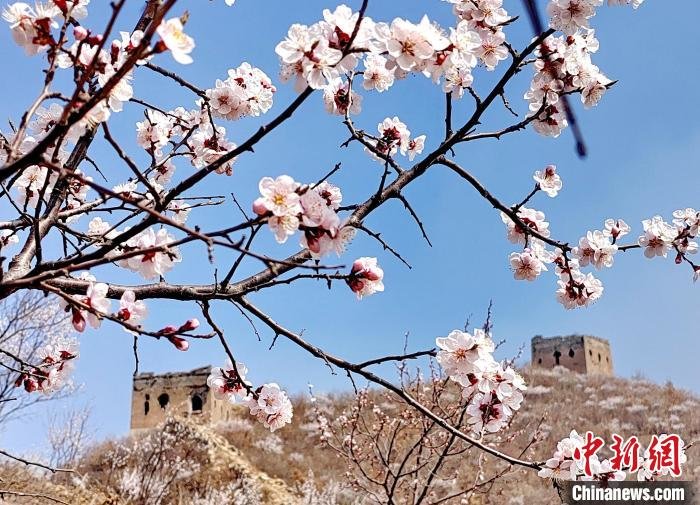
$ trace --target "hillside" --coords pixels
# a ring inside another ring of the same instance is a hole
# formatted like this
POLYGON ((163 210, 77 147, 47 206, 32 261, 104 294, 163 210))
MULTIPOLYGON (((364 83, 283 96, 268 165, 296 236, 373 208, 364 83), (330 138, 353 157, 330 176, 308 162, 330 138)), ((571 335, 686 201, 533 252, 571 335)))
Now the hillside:
MULTIPOLYGON (((77 475, 70 477, 55 475, 50 482, 33 478, 24 469, 5 464, 0 475, 5 487, 29 493, 50 495, 72 504, 196 504, 221 503, 244 504, 329 504, 372 503, 372 495, 347 460, 320 440, 323 433, 329 442, 342 433, 358 404, 352 395, 316 397, 315 401, 297 399, 295 403, 295 423, 274 433, 267 432, 241 411, 241 417, 217 426, 198 426, 186 420, 171 420, 162 428, 136 438, 106 442, 92 448, 79 464, 77 475), (330 422, 329 427, 319 425, 319 413, 330 422)), ((549 371, 525 369, 524 374, 529 386, 522 408, 502 439, 495 435, 489 443, 510 454, 517 454, 524 448, 523 458, 540 461, 550 456, 558 441, 574 429, 580 432, 590 430, 609 441, 613 432, 625 436, 637 435, 645 444, 652 434, 676 432, 688 443, 700 437, 700 398, 670 385, 659 386, 642 379, 632 380, 579 375, 562 368, 549 371)), ((448 496, 466 482, 487 482, 493 476, 500 477, 487 484, 480 484, 467 494, 467 501, 446 500, 442 503, 503 504, 557 503, 555 491, 531 470, 514 469, 465 447, 443 468, 430 493, 435 498, 448 496)), ((363 400, 377 417, 386 420, 388 425, 403 415, 408 425, 417 420, 384 394, 369 393, 363 400)), ((700 478, 700 461, 694 447, 689 452, 683 480, 700 478)), ((409 429, 394 438, 397 449, 412 441, 409 429)), ((45 503, 41 498, 7 498, 6 503, 45 503)), ((376 428, 377 420, 368 419, 369 431, 376 428)))

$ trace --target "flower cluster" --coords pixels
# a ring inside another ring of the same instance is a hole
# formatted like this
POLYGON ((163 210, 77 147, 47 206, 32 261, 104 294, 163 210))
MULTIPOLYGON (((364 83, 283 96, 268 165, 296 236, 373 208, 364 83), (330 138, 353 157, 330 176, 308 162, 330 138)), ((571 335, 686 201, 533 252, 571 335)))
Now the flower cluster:
POLYGON ((40 200, 44 203, 47 203, 57 179, 56 173, 38 165, 32 165, 22 172, 13 185, 17 192, 17 200, 21 205, 25 205, 33 208, 36 207, 40 200))
POLYGON ((54 18, 58 17, 61 13, 54 3, 36 3, 34 8, 24 2, 17 2, 5 8, 2 13, 3 19, 9 23, 14 41, 25 50, 26 54, 31 56, 45 51, 56 43, 50 30, 58 28, 58 23, 54 18))
POLYGON ((85 295, 81 296, 76 295, 71 298, 81 305, 74 304, 63 298, 59 302, 62 308, 67 312, 71 311, 71 321, 76 331, 83 332, 88 324, 94 329, 100 328, 102 315, 109 313, 111 304, 110 300, 106 298, 109 288, 107 284, 103 283, 90 282, 85 295))
MULTIPOLYGON (((136 122, 137 136, 137 143, 155 158, 155 174, 149 181, 152 185, 169 182, 175 170, 172 157, 164 155, 163 148, 171 142, 184 142, 189 149, 185 156, 189 157, 191 163, 195 168, 202 169, 236 148, 236 145, 226 138, 226 129, 221 126, 212 126, 206 106, 203 101, 198 101, 199 109, 187 110, 180 107, 165 114, 159 111, 148 109, 144 121, 136 122)), ((259 114, 265 111, 268 104, 264 105, 252 96, 246 113, 251 114, 259 114)), ((223 163, 216 169, 216 173, 231 175, 233 160, 223 163)), ((214 116, 215 107, 223 104, 212 98, 212 113, 214 116)), ((223 118, 224 110, 227 114, 233 110, 221 108, 220 114, 223 118)), ((239 113, 244 109, 239 108, 239 113)))
POLYGON ((356 293, 358 300, 375 293, 384 291, 383 279, 384 273, 382 269, 378 266, 376 258, 368 257, 363 257, 358 259, 353 263, 351 271, 347 280, 347 283, 351 290, 356 293))
MULTIPOLYGON (((672 468, 667 465, 658 465, 659 459, 658 454, 652 454, 652 449, 656 452, 660 451, 659 447, 654 447, 654 442, 640 454, 640 464, 637 470, 636 475, 638 481, 655 481, 660 477, 667 476, 680 477, 680 475, 675 475, 672 468)), ((679 467, 687 463, 687 457, 686 450, 688 447, 682 438, 678 437, 678 463, 679 467)), ((666 438, 668 434, 661 434, 654 437, 657 442, 666 438)))
POLYGON ((79 355, 77 338, 60 338, 47 344, 38 351, 39 364, 26 371, 23 371, 14 383, 15 387, 23 386, 26 391, 31 393, 37 391, 47 394, 57 391, 65 385, 74 367, 74 362, 79 355))
POLYGON ((556 298, 566 309, 572 309, 582 307, 586 307, 594 303, 602 296, 604 289, 602 282, 591 273, 585 273, 580 270, 580 266, 578 261, 574 259, 567 259, 563 256, 559 256, 554 260, 557 266, 556 271, 557 277, 558 275, 556 298))
POLYGON ((335 252, 340 255, 354 235, 354 228, 343 225, 337 213, 343 198, 339 188, 325 181, 315 185, 302 185, 286 174, 273 179, 269 177, 261 178, 259 189, 262 196, 253 203, 253 211, 259 216, 267 218, 267 222, 278 243, 283 243, 298 230, 302 231, 301 246, 308 249, 314 258, 319 258, 331 252, 335 252))
POLYGON ((495 346, 489 334, 480 329, 475 329, 473 334, 455 329, 447 337, 435 339, 438 347, 437 359, 447 375, 463 387, 463 395, 470 400, 467 407, 467 422, 475 434, 494 433, 500 430, 507 424, 513 413, 519 409, 523 399, 523 392, 526 388, 524 380, 511 366, 497 362, 493 357, 495 346))
MULTIPOLYGON (((545 465, 538 473, 539 477, 564 480, 599 481, 620 481, 625 480, 626 474, 621 467, 619 460, 613 463, 617 458, 601 460, 595 452, 588 457, 588 472, 585 467, 586 463, 586 441, 574 429, 569 436, 558 442, 556 451, 551 458, 547 460, 545 465)), ((686 446, 682 439, 676 435, 672 437, 677 443, 677 469, 672 465, 660 465, 659 456, 664 449, 659 447, 659 441, 667 438, 666 433, 659 436, 654 436, 649 447, 642 451, 636 439, 634 445, 629 446, 629 456, 632 461, 631 465, 625 469, 636 474, 637 481, 652 481, 662 476, 673 475, 679 477, 674 472, 687 462, 685 451, 686 446)), ((621 438, 614 435, 621 442, 621 438)), ((622 455, 618 454, 617 459, 622 455)), ((618 451, 623 448, 618 447, 618 451)))
POLYGON ((141 254, 131 256, 118 262, 120 266, 138 273, 145 279, 155 279, 163 276, 173 268, 174 264, 182 261, 178 248, 172 245, 174 238, 164 227, 156 231, 151 227, 128 240, 119 250, 119 252, 138 251, 145 251, 141 254))
POLYGON ((613 465, 609 459, 600 460, 595 453, 589 458, 591 476, 584 474, 584 460, 576 456, 583 451, 585 441, 574 429, 568 437, 558 442, 556 451, 551 458, 547 460, 544 467, 537 473, 540 477, 571 481, 582 480, 618 481, 625 480, 626 476, 625 472, 613 469, 613 465))
POLYGON ((588 20, 596 14, 596 7, 601 6, 604 0, 551 0, 547 7, 547 11, 550 17, 550 27, 562 32, 566 35, 570 36, 576 34, 579 29, 589 29, 588 20))
MULTIPOLYGON (((646 257, 651 258, 658 256, 666 257, 678 233, 675 227, 664 221, 662 217, 657 215, 642 222, 644 234, 639 237, 638 242, 644 249, 644 253, 646 257)), ((697 244, 693 243, 692 249, 697 251, 697 244)))
MULTIPOLYGON (((77 21, 87 16, 87 6, 90 0, 49 0, 45 2, 36 2, 33 7, 24 2, 17 2, 8 6, 3 12, 3 17, 9 24, 14 40, 30 55, 46 52, 52 68, 73 69, 73 78, 76 83, 92 82, 90 91, 79 95, 64 107, 55 103, 37 108, 30 124, 33 136, 21 138, 23 146, 18 154, 23 154, 58 124, 64 123, 69 114, 81 110, 92 94, 103 93, 104 99, 97 102, 69 130, 63 139, 68 142, 75 142, 88 128, 107 121, 113 112, 121 112, 124 103, 130 100, 134 94, 132 85, 133 69, 126 72, 118 78, 116 76, 131 54, 138 49, 144 55, 147 47, 142 47, 143 32, 137 31, 133 33, 121 32, 120 37, 103 47, 103 36, 93 34, 77 21), (61 26, 60 35, 53 31, 61 26), (74 41, 68 42, 71 33, 74 41), (72 31, 64 29, 72 25, 72 31)), ((21 180, 17 186, 21 192, 27 193, 24 198, 30 206, 36 205, 37 194, 42 191, 21 180)), ((52 147, 58 162, 64 164, 69 154, 62 142, 52 147)), ((43 183, 45 168, 32 167, 29 175, 36 181, 35 187, 43 183)), ((82 201, 80 191, 72 191, 78 195, 68 203, 68 208, 75 208, 82 201)), ((53 173, 46 189, 50 194, 54 177, 53 173)))
POLYGON ((237 362, 235 368, 229 358, 225 367, 213 367, 207 379, 207 384, 217 399, 224 400, 230 403, 235 404, 237 400, 243 400, 247 399, 251 390, 251 384, 246 381, 245 377, 248 371, 246 366, 243 363, 237 362))
MULTIPOLYGON (((580 30, 585 30, 589 28, 589 19, 595 16, 596 12, 596 8, 603 4, 603 0, 551 0, 547 7, 547 11, 550 17, 550 27, 562 32, 566 35, 570 36, 575 34, 580 30)), ((632 5, 635 10, 642 4, 644 0, 608 0, 608 5, 632 5)))
POLYGON ((217 79, 215 87, 206 91, 213 116, 229 120, 236 120, 246 116, 251 116, 255 117, 265 113, 272 107, 273 95, 276 90, 268 76, 261 70, 252 66, 245 61, 237 68, 228 70, 229 77, 224 81, 217 79))
POLYGON ((320 89, 337 79, 345 73, 350 72, 357 66, 358 58, 352 50, 366 48, 372 37, 374 24, 370 18, 364 17, 356 31, 360 13, 353 13, 349 7, 342 5, 332 12, 327 9, 323 11, 324 19, 310 26, 297 24, 291 26, 285 39, 277 45, 275 50, 282 63, 281 77, 284 81, 295 79, 297 90, 302 91, 307 85, 315 89, 320 89), (356 38, 351 40, 354 33, 356 38))
POLYGON ((412 139, 410 130, 407 127, 397 116, 384 119, 377 127, 379 135, 376 139, 369 140, 374 149, 366 149, 369 153, 379 160, 387 156, 393 156, 398 152, 412 160, 424 150, 426 135, 421 135, 412 139))
MULTIPOLYGON (((520 223, 503 211, 500 216, 507 227, 508 240, 524 246, 523 252, 512 252, 509 259, 515 279, 532 281, 539 277, 541 273, 548 270, 547 265, 554 262, 558 287, 555 298, 567 309, 589 306, 601 297, 604 289, 601 281, 592 274, 582 272, 581 268, 591 266, 598 270, 613 267, 614 257, 620 249, 619 240, 630 232, 630 227, 622 219, 606 219, 603 230, 591 230, 578 240, 578 246, 563 251, 556 243, 553 251, 547 250, 545 240, 551 234, 543 212, 520 206, 516 211, 520 223)), ((644 251, 645 257, 652 258, 659 256, 666 257, 670 251, 675 251, 675 262, 679 264, 686 262, 691 265, 696 281, 700 276, 700 267, 691 261, 687 255, 698 253, 697 236, 700 230, 700 213, 692 208, 676 210, 673 214, 673 223, 668 223, 659 215, 642 222, 644 233, 636 242, 644 251)), ((551 195, 556 195, 561 187, 561 180, 551 165, 543 171, 536 171, 534 178, 537 183, 535 191, 544 191, 551 195)), ((636 246, 627 245, 623 249, 636 246)))
POLYGON ((613 266, 614 256, 618 251, 618 246, 613 241, 612 237, 607 230, 602 231, 598 230, 593 231, 588 231, 586 235, 579 240, 579 245, 572 250, 573 256, 577 258, 579 265, 584 267, 590 264, 599 270, 605 267, 613 266))
MULTIPOLYGON (((48 202, 58 178, 57 172, 44 166, 32 165, 21 172, 12 185, 17 194, 17 201, 20 205, 35 208, 40 201, 43 205, 48 202)), ((74 209, 82 205, 86 200, 90 187, 88 183, 92 182, 93 178, 89 176, 85 176, 79 168, 73 172, 74 176, 69 180, 64 210, 74 209)), ((22 149, 35 145, 39 140, 28 135, 22 144, 22 149)), ((59 161, 63 162, 69 154, 63 149, 59 149, 59 161)), ((76 218, 68 218, 69 222, 76 218)))
MULTIPOLYGON (((544 242, 539 238, 532 236, 533 232, 547 239, 550 235, 549 224, 546 220, 543 212, 522 206, 517 211, 517 216, 522 224, 516 222, 507 214, 501 211, 501 218, 507 229, 507 237, 510 242, 523 245, 523 252, 512 252, 509 259, 515 279, 533 281, 544 271, 548 270, 546 265, 554 261, 554 255, 546 249, 544 242)), ((549 192, 559 190, 555 189, 561 186, 561 182, 553 170, 547 167, 544 172, 536 171, 534 178, 538 183, 538 189, 549 192), (546 175, 549 170, 552 175, 546 175)))
POLYGON ((453 4, 454 13, 467 24, 468 28, 475 31, 479 37, 479 44, 476 48, 476 54, 481 62, 485 65, 488 70, 493 70, 500 61, 506 59, 508 55, 508 50, 505 44, 506 40, 502 27, 511 20, 502 5, 502 0, 445 0, 453 4))
MULTIPOLYGON (((592 230, 587 232, 570 251, 571 257, 556 246, 554 251, 548 251, 543 241, 532 235, 533 231, 545 238, 549 237, 549 228, 543 213, 522 207, 516 213, 526 228, 513 221, 509 215, 502 213, 502 219, 507 226, 509 241, 526 246, 522 252, 515 252, 510 255, 510 263, 516 279, 534 281, 543 271, 547 271, 547 264, 556 263, 555 272, 558 278, 557 300, 568 309, 588 306, 602 297, 603 285, 592 273, 583 273, 580 268, 591 266, 598 270, 613 267, 614 257, 620 249, 619 240, 630 232, 630 227, 622 219, 606 219, 603 230, 592 230)), ((671 224, 658 215, 642 222, 644 233, 636 240, 647 258, 667 257, 669 252, 675 251, 675 262, 679 264, 686 262, 691 265, 696 281, 700 276, 700 267, 691 261, 688 255, 697 253, 699 248, 696 239, 700 230, 700 213, 692 208, 675 210, 671 224)), ((538 190, 558 192, 562 181, 550 175, 550 180, 546 181, 547 170, 535 173, 535 179, 538 183, 538 190)))
MULTIPOLYGON (((444 0, 451 4, 458 22, 447 32, 425 16, 417 24, 399 17, 388 23, 375 21, 364 15, 358 27, 359 15, 343 4, 334 11, 324 10, 322 20, 310 26, 297 24, 291 26, 285 39, 275 47, 282 64, 281 77, 283 81, 294 80, 298 92, 307 87, 324 90, 324 99, 328 113, 343 115, 359 113, 361 98, 352 91, 350 83, 342 78, 355 70, 360 59, 364 58, 363 89, 384 92, 397 81, 413 73, 422 73, 436 83, 443 81, 443 90, 460 99, 473 82, 472 70, 481 62, 490 72, 510 54, 503 29, 512 19, 503 7, 502 0, 444 0)), ((557 136, 567 125, 563 110, 557 103, 561 93, 580 92, 583 103, 588 107, 596 104, 612 82, 591 63, 590 54, 597 50, 597 42, 588 26, 588 21, 603 0, 552 0, 548 7, 552 27, 563 32, 566 37, 549 37, 535 65, 537 72, 530 91, 526 94, 532 114, 538 117, 532 124, 543 135, 557 136)), ((635 9, 644 0, 609 0, 609 3, 633 3, 635 9)))
MULTIPOLYGON (((500 24, 508 19, 498 0, 498 15, 477 19, 479 14, 467 12, 472 2, 450 1, 454 2, 459 21, 456 27, 447 32, 424 16, 418 24, 398 17, 390 23, 376 22, 365 16, 358 25, 359 15, 343 4, 334 11, 324 10, 322 20, 310 26, 296 24, 290 27, 286 38, 275 49, 282 63, 281 77, 283 81, 294 80, 296 89, 301 91, 308 86, 315 89, 324 89, 324 98, 328 112, 341 115, 359 113, 361 98, 350 89, 350 83, 343 80, 343 76, 355 70, 361 57, 364 56, 363 85, 365 90, 387 91, 398 79, 402 79, 413 73, 421 73, 438 84, 444 76, 444 90, 459 99, 473 82, 472 69, 481 61, 490 71, 508 55, 505 40, 500 24)), ((492 0, 481 2, 477 10, 488 9, 492 0)))
MULTIPOLYGON (((583 273, 580 268, 591 265, 598 269, 612 266, 614 254, 618 251, 617 239, 628 232, 629 228, 623 220, 607 220, 603 231, 590 231, 579 240, 579 245, 570 250, 571 256, 558 247, 548 251, 546 241, 550 236, 549 224, 545 219, 545 213, 522 206, 512 208, 516 211, 518 221, 505 212, 501 212, 501 218, 507 228, 507 235, 510 242, 523 245, 523 252, 512 252, 509 258, 515 279, 533 281, 539 277, 541 273, 548 270, 547 265, 554 263, 558 287, 556 294, 557 300, 567 309, 589 306, 600 298, 603 292, 603 284, 591 273, 583 273)), ((562 187, 562 182, 553 165, 549 165, 543 171, 536 171, 533 177, 537 184, 531 196, 541 190, 554 198, 562 187)))
POLYGON ((216 398, 231 403, 235 403, 239 400, 249 407, 250 413, 254 417, 272 432, 291 422, 293 414, 293 406, 286 393, 275 383, 268 383, 256 389, 252 387, 250 382, 246 381, 247 368, 241 363, 237 362, 235 367, 229 359, 224 368, 216 367, 212 369, 207 379, 207 383, 216 398))
POLYGON ((653 258, 658 256, 666 257, 670 251, 675 251, 675 262, 680 265, 684 261, 690 264, 694 272, 694 279, 697 280, 700 275, 700 267, 688 259, 688 254, 694 254, 698 252, 698 244, 696 240, 700 231, 700 212, 692 208, 674 210, 672 223, 668 223, 660 216, 655 216, 642 222, 644 233, 638 239, 638 243, 644 250, 644 255, 648 258, 653 258))
POLYGON ((596 105, 605 93, 611 82, 592 62, 590 55, 598 51, 599 44, 592 29, 583 29, 567 36, 551 36, 547 38, 537 52, 538 58, 534 65, 536 72, 525 98, 529 103, 530 113, 537 118, 533 122, 534 129, 542 135, 556 137, 568 126, 564 108, 560 101, 560 95, 580 92, 581 100, 587 108, 596 105))
POLYGON ((554 255, 546 249, 542 241, 535 239, 529 239, 529 245, 521 252, 512 252, 509 258, 510 264, 516 280, 525 280, 532 281, 539 277, 541 273, 548 270, 546 265, 554 262, 554 255))
POLYGON ((549 224, 545 219, 545 214, 541 211, 529 208, 523 206, 518 209, 517 216, 522 224, 515 222, 506 212, 501 212, 501 218, 507 229, 507 236, 509 241, 516 244, 527 245, 531 238, 531 233, 534 232, 543 237, 548 238, 550 235, 549 224))
POLYGON ((293 406, 286 393, 275 383, 269 383, 262 386, 256 390, 254 395, 248 400, 248 405, 251 415, 255 417, 261 424, 273 432, 291 422, 293 415, 293 406))

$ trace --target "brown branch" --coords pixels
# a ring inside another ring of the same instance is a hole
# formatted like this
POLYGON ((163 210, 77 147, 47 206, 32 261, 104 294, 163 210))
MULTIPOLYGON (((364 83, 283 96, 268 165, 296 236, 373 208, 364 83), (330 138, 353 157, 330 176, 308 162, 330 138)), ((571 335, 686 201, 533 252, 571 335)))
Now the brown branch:
POLYGON ((11 496, 15 496, 19 498, 35 498, 47 500, 52 502, 61 504, 65 505, 69 505, 69 503, 55 497, 49 495, 37 493, 26 492, 18 491, 7 489, 0 489, 0 496, 2 499, 6 495, 11 496))
POLYGON ((444 429, 450 433, 495 457, 503 460, 512 465, 516 465, 539 470, 540 464, 536 462, 527 461, 512 457, 464 433, 417 401, 405 390, 357 365, 327 353, 320 348, 306 341, 299 335, 283 327, 264 312, 244 298, 241 298, 238 303, 265 324, 277 334, 284 336, 314 356, 323 360, 327 363, 361 376, 370 382, 377 384, 390 391, 416 410, 435 422, 444 429))
POLYGON ((24 458, 17 456, 11 454, 1 449, 0 450, 0 454, 10 459, 14 460, 27 466, 33 466, 47 470, 53 473, 61 472, 62 473, 73 473, 76 471, 72 469, 57 468, 53 467, 40 463, 28 460, 24 458))

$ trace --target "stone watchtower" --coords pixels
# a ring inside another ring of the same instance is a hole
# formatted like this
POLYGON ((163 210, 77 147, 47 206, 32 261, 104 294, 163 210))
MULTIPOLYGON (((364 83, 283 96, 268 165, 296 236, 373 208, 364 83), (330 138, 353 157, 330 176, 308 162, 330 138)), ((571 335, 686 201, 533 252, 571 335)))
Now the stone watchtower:
POLYGON ((612 357, 609 342, 602 338, 584 335, 572 335, 547 338, 536 336, 531 340, 532 358, 532 367, 551 369, 555 366, 563 366, 578 373, 591 374, 613 375, 612 357))
POLYGON ((143 373, 134 377, 133 382, 131 414, 131 430, 136 430, 155 427, 164 421, 168 415, 184 417, 196 417, 199 422, 212 423, 229 420, 236 416, 234 406, 226 401, 218 400, 211 394, 206 382, 212 367, 208 366, 185 372, 170 373, 158 375, 151 373, 143 373))

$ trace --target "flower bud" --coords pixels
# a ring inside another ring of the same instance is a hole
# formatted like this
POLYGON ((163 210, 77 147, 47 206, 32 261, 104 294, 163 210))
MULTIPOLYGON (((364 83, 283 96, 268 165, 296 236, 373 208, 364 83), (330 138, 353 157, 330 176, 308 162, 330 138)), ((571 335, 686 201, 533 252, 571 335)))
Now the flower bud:
POLYGON ((172 335, 171 335, 167 337, 168 339, 178 350, 183 351, 187 351, 189 347, 189 343, 186 339, 172 335))
POLYGON ((168 325, 157 332, 158 335, 170 335, 175 334, 178 330, 177 328, 171 325, 168 325))
POLYGON ((73 308, 72 313, 72 324, 76 331, 81 332, 85 330, 86 325, 86 321, 81 312, 77 309, 73 308))
POLYGON ((264 198, 259 198, 254 201, 253 206, 252 208, 254 213, 260 216, 262 216, 268 213, 268 210, 264 202, 264 198))
POLYGON ((197 318, 192 318, 182 325, 178 330, 178 332, 184 332, 191 331, 199 327, 200 324, 197 318))
POLYGON ((93 36, 89 36, 86 40, 86 41, 89 45, 96 46, 100 45, 104 37, 100 34, 98 34, 93 36))
POLYGON ((76 26, 73 31, 73 34, 76 40, 81 41, 85 40, 88 37, 89 33, 87 29, 85 27, 81 26, 76 26))

